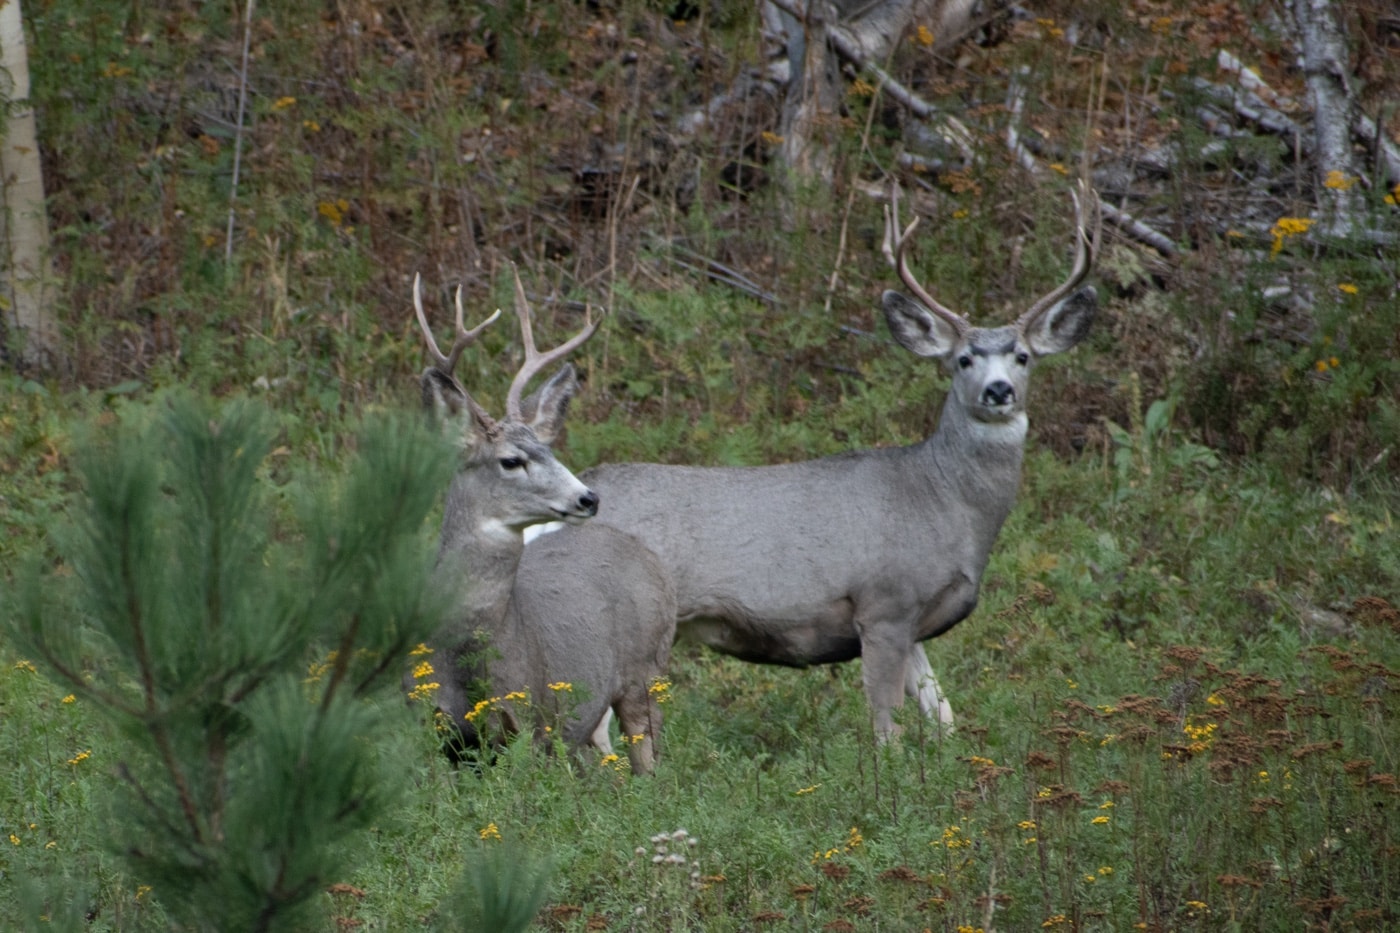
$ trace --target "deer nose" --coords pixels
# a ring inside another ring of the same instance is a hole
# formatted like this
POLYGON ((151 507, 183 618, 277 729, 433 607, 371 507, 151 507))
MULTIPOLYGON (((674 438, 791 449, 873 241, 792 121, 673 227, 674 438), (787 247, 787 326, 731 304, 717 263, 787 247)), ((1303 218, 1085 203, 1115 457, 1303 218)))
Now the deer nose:
POLYGON ((597 493, 590 489, 580 496, 577 503, 579 510, 589 516, 593 516, 597 514, 600 499, 597 493))
POLYGON ((991 406, 1003 406, 1011 403, 1015 397, 1015 389, 1010 383, 1004 380, 997 380, 987 385, 984 389, 982 395, 983 404, 991 406))

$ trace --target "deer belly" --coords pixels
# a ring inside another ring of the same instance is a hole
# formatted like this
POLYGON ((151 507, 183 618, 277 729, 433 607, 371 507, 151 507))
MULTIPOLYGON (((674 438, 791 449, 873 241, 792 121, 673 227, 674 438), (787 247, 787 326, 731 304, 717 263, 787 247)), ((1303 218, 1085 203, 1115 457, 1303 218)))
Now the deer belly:
POLYGON ((705 616, 681 620, 677 633, 678 639, 696 641, 713 649, 749 662, 801 667, 850 660, 861 654, 859 637, 852 623, 848 603, 842 605, 803 621, 705 616))

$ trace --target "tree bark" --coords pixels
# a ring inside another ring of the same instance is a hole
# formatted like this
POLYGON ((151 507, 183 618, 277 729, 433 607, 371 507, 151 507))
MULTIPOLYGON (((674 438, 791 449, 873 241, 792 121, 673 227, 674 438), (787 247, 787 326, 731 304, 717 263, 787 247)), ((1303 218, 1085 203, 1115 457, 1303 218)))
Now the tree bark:
POLYGON ((9 348, 24 369, 52 370, 66 364, 60 341, 60 333, 53 313, 48 228, 35 116, 29 102, 30 86, 26 44, 19 0, 0 2, 0 101, 6 113, 0 146, 0 241, 3 245, 4 280, 2 286, 9 348))
POLYGON ((1320 225, 1324 232, 1339 236, 1350 235, 1357 227, 1362 204, 1356 184, 1361 177, 1352 148, 1351 133, 1355 104, 1348 78, 1348 52, 1336 6, 1331 0, 1292 0, 1293 12, 1299 34, 1305 73, 1313 110, 1316 163, 1325 217, 1320 225))

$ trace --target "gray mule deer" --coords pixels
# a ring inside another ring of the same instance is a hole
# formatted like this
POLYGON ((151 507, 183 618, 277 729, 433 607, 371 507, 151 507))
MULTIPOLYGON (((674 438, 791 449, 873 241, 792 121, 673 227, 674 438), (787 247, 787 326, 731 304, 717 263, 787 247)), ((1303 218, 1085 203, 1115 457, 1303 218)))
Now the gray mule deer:
MULTIPOLYGON (((437 569, 459 601, 434 642, 436 649, 428 659, 438 685, 433 701, 449 726, 449 744, 466 749, 530 727, 541 739, 551 724, 562 724, 562 738, 575 748, 587 744, 596 731, 605 749, 607 715, 614 710, 624 731, 633 772, 648 773, 654 765, 661 715, 650 689, 664 674, 674 634, 675 596, 655 557, 628 534, 609 527, 569 527, 525 553, 523 531, 528 525, 557 519, 576 526, 596 514, 600 498, 557 460, 550 450, 578 384, 572 365, 565 364, 537 393, 521 401, 522 390, 533 376, 587 340, 598 326, 590 318, 582 332, 552 351, 541 353, 535 347, 526 300, 517 274, 514 291, 526 358, 508 389, 505 419, 495 421, 466 391, 452 374, 460 354, 500 312, 469 332, 463 325, 460 288, 456 300, 456 337, 449 353, 440 351, 423 312, 418 278, 414 284, 414 305, 433 363, 421 376, 424 404, 446 421, 462 446, 461 461, 446 500, 437 569)), ((406 690, 428 681, 406 674, 406 690)))
POLYGON ((1077 253, 1070 277, 1008 326, 982 329, 937 302, 920 286, 906 265, 905 250, 917 220, 900 232, 896 199, 887 215, 884 253, 919 301, 888 290, 883 295, 884 314, 897 341, 913 353, 942 362, 953 379, 934 435, 906 448, 863 450, 816 460, 750 468, 711 468, 645 464, 605 464, 581 476, 610 503, 598 520, 633 534, 658 556, 675 584, 680 612, 678 634, 747 661, 802 667, 863 657, 863 680, 879 738, 894 733, 893 712, 907 691, 925 713, 950 728, 953 715, 919 642, 946 632, 973 611, 990 551, 1017 493, 1027 427, 1025 404, 1030 371, 1035 358, 1068 350, 1085 337, 1097 304, 1093 288, 1077 289, 1091 269, 1099 231, 1097 198, 1087 186, 1075 195, 1077 253))

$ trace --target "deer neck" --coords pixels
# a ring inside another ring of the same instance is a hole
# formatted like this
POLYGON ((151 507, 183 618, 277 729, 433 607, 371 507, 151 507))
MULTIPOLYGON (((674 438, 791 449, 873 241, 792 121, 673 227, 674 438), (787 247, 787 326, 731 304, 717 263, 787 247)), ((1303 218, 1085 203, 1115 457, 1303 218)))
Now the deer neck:
POLYGON ((987 422, 976 419, 950 394, 945 403, 937 430, 921 445, 931 480, 944 493, 985 516, 979 527, 993 540, 1012 507, 1018 490, 1028 424, 1025 413, 1021 412, 1004 422, 987 422))
POLYGON ((523 534, 473 507, 473 497, 455 484, 448 497, 438 558, 439 569, 449 572, 460 588, 460 611, 455 617, 466 631, 497 630, 505 616, 524 546, 523 534))

